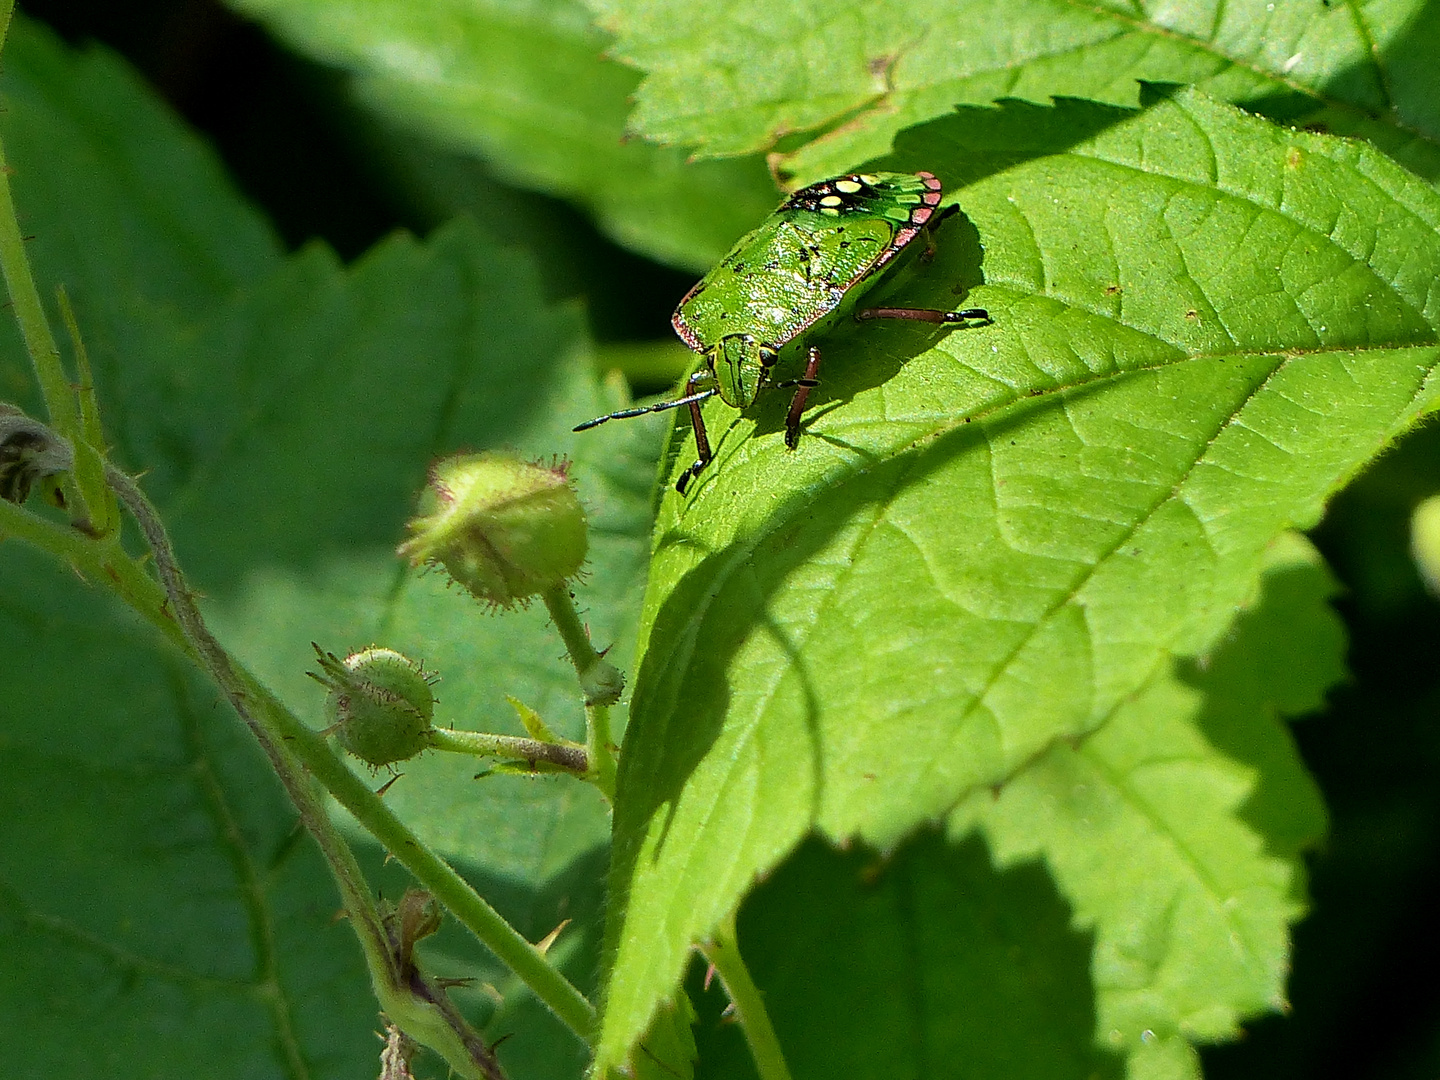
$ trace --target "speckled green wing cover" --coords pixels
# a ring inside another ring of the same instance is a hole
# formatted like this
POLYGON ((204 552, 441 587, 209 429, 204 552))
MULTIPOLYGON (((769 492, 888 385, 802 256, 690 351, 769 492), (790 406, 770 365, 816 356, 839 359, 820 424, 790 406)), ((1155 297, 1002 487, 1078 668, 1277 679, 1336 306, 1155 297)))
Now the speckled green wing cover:
POLYGON ((796 192, 764 223, 741 239, 717 266, 681 301, 673 321, 677 333, 692 349, 702 353, 730 334, 747 334, 779 353, 788 345, 796 349, 807 332, 819 333, 852 310, 855 303, 890 267, 898 254, 914 239, 939 206, 942 185, 931 173, 852 174, 823 181, 796 192))

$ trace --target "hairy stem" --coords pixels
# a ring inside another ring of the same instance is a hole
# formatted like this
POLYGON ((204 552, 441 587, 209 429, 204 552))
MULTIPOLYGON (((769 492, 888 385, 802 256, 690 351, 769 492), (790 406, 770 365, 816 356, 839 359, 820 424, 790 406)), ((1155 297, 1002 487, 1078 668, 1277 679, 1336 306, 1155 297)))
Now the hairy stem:
POLYGON ((318 764, 332 782, 340 771, 369 795, 369 791, 333 754, 320 736, 304 727, 272 694, 232 660, 208 629, 181 574, 162 521, 143 493, 124 472, 107 465, 106 480, 136 521, 149 544, 175 620, 191 650, 225 694, 261 746, 323 854, 340 891, 348 915, 365 952, 376 988, 388 1012, 401 1014, 425 1030, 426 1040, 461 1074, 491 1080, 503 1080, 503 1073, 490 1049, 443 996, 415 972, 404 970, 354 854, 329 817, 313 778, 328 779, 317 771, 318 764))
MULTIPOLYGON (((120 471, 109 466, 106 478, 135 518, 152 549, 158 573, 186 641, 231 700, 264 748, 328 857, 332 843, 344 844, 304 774, 316 779, 410 872, 577 1034, 588 1041, 595 1019, 593 1007, 541 953, 512 927, 449 866, 418 839, 370 788, 335 755, 321 735, 300 722, 267 688, 232 660, 207 629, 179 570, 162 522, 141 491, 120 471)), ((334 864, 343 892, 351 888, 353 857, 346 846, 334 864)), ((366 891, 364 900, 370 912, 375 911, 366 891)))
MULTIPOLYGON (((49 327, 24 248, 24 240, 18 224, 9 181, 12 172, 0 144, 0 265, 27 350, 31 358, 51 422, 59 433, 68 439, 76 438, 80 430, 74 394, 61 364, 58 349, 49 327)), ((0 12, 8 23, 8 11, 0 12)))
POLYGON ((587 733, 587 753, 589 760, 589 777, 613 804, 616 782, 616 762, 612 743, 608 703, 589 701, 591 691, 587 686, 594 672, 606 662, 594 648, 576 609, 569 588, 563 585, 544 591, 542 598, 561 637, 586 695, 587 733))
POLYGON ((736 937, 734 916, 730 915, 717 929, 710 942, 700 947, 701 954, 715 969, 734 1007, 736 1018, 744 1033, 761 1080, 791 1080, 789 1071, 759 990, 754 983, 740 953, 736 937))
POLYGON ((126 474, 106 463, 106 481, 132 514, 153 552, 159 584, 120 548, 117 535, 97 540, 33 514, 12 503, 0 500, 0 536, 20 539, 63 559, 89 580, 104 582, 216 680, 256 737, 327 858, 365 948, 380 991, 388 970, 383 961, 388 940, 352 854, 332 824, 313 782, 317 779, 371 834, 583 1040, 589 1041, 596 1020, 593 1007, 538 950, 499 916, 451 867, 429 850, 335 754, 320 734, 307 727, 249 672, 234 662, 209 632, 178 567, 164 525, 146 497, 126 474))
POLYGON ((585 747, 569 742, 547 742, 531 738, 438 728, 434 728, 428 733, 433 749, 479 756, 496 757, 519 763, 541 771, 562 771, 583 777, 588 773, 589 763, 585 747))

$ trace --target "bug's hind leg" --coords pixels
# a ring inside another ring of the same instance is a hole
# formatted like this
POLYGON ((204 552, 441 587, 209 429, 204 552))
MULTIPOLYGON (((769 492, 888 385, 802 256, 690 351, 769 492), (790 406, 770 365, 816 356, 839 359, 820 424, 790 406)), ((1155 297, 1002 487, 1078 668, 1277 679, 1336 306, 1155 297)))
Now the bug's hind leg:
POLYGON ((927 264, 933 260, 937 251, 937 245, 935 237, 935 230, 948 218, 959 212, 959 203, 951 203, 930 218, 923 229, 925 248, 920 257, 921 264, 927 264))
POLYGON ((855 314, 856 319, 862 321, 877 319, 898 319, 936 323, 959 323, 971 320, 988 321, 990 317, 985 309, 974 308, 957 311, 944 311, 935 309, 878 307, 859 310, 855 314))

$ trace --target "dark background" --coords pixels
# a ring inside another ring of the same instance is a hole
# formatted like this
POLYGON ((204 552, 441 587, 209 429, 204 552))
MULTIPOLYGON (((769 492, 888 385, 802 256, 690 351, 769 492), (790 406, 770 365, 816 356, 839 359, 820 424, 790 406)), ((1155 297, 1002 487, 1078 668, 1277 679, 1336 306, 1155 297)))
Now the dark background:
MULTIPOLYGON (((1255 1021, 1242 1041, 1203 1052, 1209 1080, 1245 1077, 1437 1080, 1440 1075, 1440 860, 1440 602, 1426 594, 1408 555, 1408 518, 1416 502, 1440 489, 1440 430, 1433 425, 1413 433, 1336 499, 1314 536, 1346 590, 1337 602, 1349 630, 1352 681, 1332 694, 1330 710, 1296 725, 1302 755, 1319 779, 1333 817, 1330 839, 1310 860, 1313 909, 1296 933, 1290 1015, 1255 1021)), ((97 39, 129 58, 187 120, 209 138, 246 194, 266 211, 290 246, 319 237, 351 259, 397 227, 423 234, 439 223, 440 210, 409 192, 360 133, 372 121, 349 104, 344 77, 288 53, 255 27, 208 0, 34 0, 24 6, 74 44, 97 39)), ((474 176, 475 214, 522 243, 542 234, 563 257, 549 259, 545 278, 555 296, 583 296, 600 342, 666 337, 669 312, 692 278, 615 247, 565 204, 498 184, 479 163, 460 162, 474 176)))

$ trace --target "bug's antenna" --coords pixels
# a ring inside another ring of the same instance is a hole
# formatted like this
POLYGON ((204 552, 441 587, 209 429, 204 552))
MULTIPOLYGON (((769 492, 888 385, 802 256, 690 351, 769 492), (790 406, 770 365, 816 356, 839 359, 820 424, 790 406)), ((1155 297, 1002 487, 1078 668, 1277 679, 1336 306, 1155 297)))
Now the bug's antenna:
POLYGON ((714 387, 697 393, 647 406, 633 408, 617 411, 585 422, 574 427, 572 431, 579 432, 595 427, 608 421, 637 417, 648 413, 665 411, 703 401, 713 396, 718 392, 714 387))

